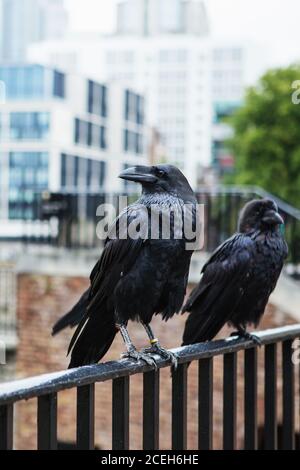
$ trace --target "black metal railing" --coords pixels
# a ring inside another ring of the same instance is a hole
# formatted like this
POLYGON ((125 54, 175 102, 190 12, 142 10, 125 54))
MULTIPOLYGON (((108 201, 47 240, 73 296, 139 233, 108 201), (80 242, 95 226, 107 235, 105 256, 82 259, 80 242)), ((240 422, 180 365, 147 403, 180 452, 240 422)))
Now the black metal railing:
MULTIPOLYGON (((159 378, 159 369, 169 367, 165 360, 159 359, 157 371, 151 366, 126 360, 104 363, 17 381, 0 385, 0 449, 12 449, 14 440, 13 415, 15 402, 37 397, 37 445, 38 449, 57 449, 57 398, 60 391, 77 387, 77 449, 94 449, 95 408, 95 382, 112 381, 112 449, 129 449, 130 423, 130 376, 143 373, 143 448, 147 450, 159 449, 159 395, 160 391, 159 378)), ((244 449, 256 449, 258 432, 257 426, 258 418, 257 380, 258 376, 257 347, 252 341, 233 338, 194 345, 175 349, 179 359, 178 369, 172 373, 172 390, 170 398, 172 402, 172 450, 186 450, 188 433, 187 418, 188 367, 191 362, 199 361, 198 414, 194 419, 198 421, 198 449, 211 449, 213 444, 213 417, 214 413, 213 400, 213 361, 216 356, 223 356, 223 449, 235 449, 237 440, 237 353, 244 350, 244 449)), ((280 446, 284 449, 295 449, 295 405, 299 399, 299 391, 295 389, 295 365, 292 360, 294 340, 300 337, 300 324, 258 332, 264 349, 264 449, 278 449, 277 394, 278 381, 282 382, 282 423, 282 442, 280 446), (280 346, 282 364, 279 369, 277 361, 280 346)))

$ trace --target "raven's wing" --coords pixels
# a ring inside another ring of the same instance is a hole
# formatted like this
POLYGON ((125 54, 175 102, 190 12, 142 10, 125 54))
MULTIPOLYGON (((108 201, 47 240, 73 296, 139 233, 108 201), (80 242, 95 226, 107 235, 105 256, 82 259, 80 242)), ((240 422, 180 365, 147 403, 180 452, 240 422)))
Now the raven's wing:
POLYGON ((68 353, 72 350, 72 357, 70 367, 96 362, 100 360, 107 351, 111 344, 117 331, 115 325, 113 299, 114 290, 121 277, 127 273, 136 261, 141 250, 147 241, 142 235, 147 234, 148 220, 148 214, 143 205, 134 204, 126 209, 119 217, 112 226, 103 251, 101 257, 92 271, 90 278, 91 283, 89 291, 89 297, 86 312, 78 326, 71 340, 68 353), (134 239, 128 236, 128 226, 133 223, 138 228, 141 235, 134 239))
POLYGON ((236 234, 225 242, 214 252, 209 260, 204 266, 202 271, 203 275, 198 285, 193 291, 182 310, 191 312, 186 323, 183 338, 183 344, 191 344, 212 339, 224 325, 229 321, 231 316, 243 295, 243 287, 244 281, 249 275, 252 265, 252 251, 254 247, 254 242, 250 237, 240 234, 236 234))

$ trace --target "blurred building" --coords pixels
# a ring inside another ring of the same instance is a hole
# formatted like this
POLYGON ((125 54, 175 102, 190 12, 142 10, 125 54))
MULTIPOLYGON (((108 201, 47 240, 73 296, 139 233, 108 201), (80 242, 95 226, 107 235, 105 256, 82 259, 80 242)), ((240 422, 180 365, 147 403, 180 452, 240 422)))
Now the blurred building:
POLYGON ((212 52, 212 110, 213 114, 212 135, 212 164, 219 174, 223 174, 232 171, 234 163, 233 158, 225 143, 232 133, 230 125, 225 121, 236 109, 241 106, 246 85, 246 76, 247 48, 236 44, 226 44, 215 43, 212 52))
POLYGON ((209 42, 206 36, 208 29, 207 16, 202 2, 169 0, 151 1, 141 1, 129 0, 119 5, 117 34, 102 37, 70 39, 62 42, 52 41, 32 46, 29 51, 29 58, 35 61, 66 68, 73 71, 84 71, 90 75, 109 81, 113 80, 121 83, 125 86, 141 89, 146 97, 146 105, 149 124, 159 132, 163 146, 166 150, 165 161, 181 167, 192 184, 196 185, 204 167, 211 163, 211 52, 209 42))
POLYGON ((11 62, 22 62, 25 60, 27 47, 32 43, 38 42, 44 40, 62 38, 66 32, 68 22, 68 18, 63 0, 0 0, 0 61, 11 62))
POLYGON ((206 36, 209 29, 209 24, 205 8, 202 2, 195 0, 126 0, 119 3, 117 9, 117 35, 141 35, 150 36, 164 34, 194 34, 198 36, 206 36))
POLYGON ((0 134, 1 148, 0 153, 1 223, 0 236, 5 237, 20 230, 19 220, 33 218, 35 208, 34 199, 36 194, 46 190, 53 192, 95 192, 119 190, 123 189, 123 182, 116 177, 125 166, 146 163, 145 143, 146 131, 143 96, 127 89, 123 89, 116 85, 107 85, 75 75, 63 73, 57 70, 38 65, 28 65, 21 66, 0 66, 0 78, 6 85, 6 102, 1 106, 0 121, 0 134))

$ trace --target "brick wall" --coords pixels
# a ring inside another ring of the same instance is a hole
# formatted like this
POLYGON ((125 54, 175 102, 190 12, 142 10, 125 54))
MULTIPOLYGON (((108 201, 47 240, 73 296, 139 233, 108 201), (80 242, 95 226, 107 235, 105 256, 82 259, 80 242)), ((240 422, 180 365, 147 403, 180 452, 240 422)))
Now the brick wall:
MULTIPOLYGON (((53 323, 76 302, 88 283, 87 278, 77 277, 52 277, 43 275, 21 274, 18 278, 18 326, 19 344, 16 368, 18 377, 25 377, 65 369, 68 363, 66 352, 72 332, 68 330, 52 339, 51 328, 53 323)), ((111 445, 111 383, 96 384, 96 445, 104 449, 109 449, 111 445)), ((16 405, 15 425, 17 431, 16 448, 21 449, 36 449, 36 400, 30 400, 16 405)), ((73 389, 58 394, 58 439, 65 442, 75 442, 76 395, 73 389)), ((171 385, 169 369, 163 369, 161 374, 160 419, 160 445, 162 449, 170 449, 171 435, 171 422, 170 418, 171 404, 171 385)), ((134 449, 140 449, 142 444, 141 424, 142 412, 142 376, 133 376, 131 381, 130 438, 130 446, 134 449)), ((192 364, 189 369, 188 380, 188 446, 191 450, 197 447, 197 364, 192 364)), ((160 316, 154 319, 152 325, 162 344, 167 347, 175 347, 180 344, 185 318, 178 316, 167 323, 162 322, 160 316)), ((221 428, 222 422, 222 358, 216 358, 214 364, 215 387, 214 394, 214 447, 220 448, 222 440, 221 428)), ((238 446, 242 447, 243 425, 243 372, 242 353, 239 353, 238 414, 238 446)), ((272 327, 295 322, 269 306, 261 328, 272 327)), ((131 324, 129 328, 135 344, 139 347, 146 346, 146 337, 143 328, 137 324, 131 324)), ((259 420, 261 423, 263 411, 263 351, 259 351, 259 420)), ((124 348, 119 334, 105 360, 118 359, 124 348)), ((222 331, 221 336, 227 335, 229 331, 222 331)))

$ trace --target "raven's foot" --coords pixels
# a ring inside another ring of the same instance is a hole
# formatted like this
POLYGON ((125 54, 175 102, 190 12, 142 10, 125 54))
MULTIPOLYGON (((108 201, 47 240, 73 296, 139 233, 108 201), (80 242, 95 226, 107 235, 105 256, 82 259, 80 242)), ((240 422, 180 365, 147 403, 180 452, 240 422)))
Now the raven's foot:
POLYGON ((142 361, 144 361, 147 365, 154 366, 156 370, 157 368, 157 364, 155 359, 147 354, 145 354, 142 352, 137 351, 134 347, 129 350, 121 354, 121 358, 131 359, 137 361, 137 362, 142 361))
POLYGON ((153 344, 152 343, 151 347, 143 349, 142 352, 148 354, 156 354, 165 359, 171 362, 173 368, 176 370, 178 365, 178 358, 176 354, 171 352, 164 348, 158 343, 160 342, 157 342, 153 344))
POLYGON ((229 336, 238 336, 238 337, 253 341, 256 345, 260 347, 262 346, 262 342, 260 338, 256 335, 248 332, 246 331, 236 331, 230 334, 232 335, 229 336))

